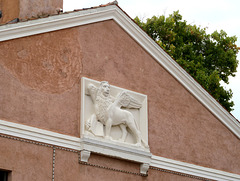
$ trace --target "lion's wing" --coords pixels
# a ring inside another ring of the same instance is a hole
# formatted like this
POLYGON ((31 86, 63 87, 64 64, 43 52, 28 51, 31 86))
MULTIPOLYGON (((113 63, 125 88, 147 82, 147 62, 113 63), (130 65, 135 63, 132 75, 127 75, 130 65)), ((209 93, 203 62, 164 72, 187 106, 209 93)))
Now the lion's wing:
POLYGON ((123 107, 129 108, 133 108, 137 109, 141 108, 142 104, 136 99, 127 92, 125 92, 125 91, 121 93, 120 98, 120 102, 123 107))

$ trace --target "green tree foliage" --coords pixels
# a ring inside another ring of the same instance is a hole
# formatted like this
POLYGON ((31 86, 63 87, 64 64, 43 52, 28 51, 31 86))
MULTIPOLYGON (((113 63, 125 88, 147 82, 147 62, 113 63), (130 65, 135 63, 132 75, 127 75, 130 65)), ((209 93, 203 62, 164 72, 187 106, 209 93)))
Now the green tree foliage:
POLYGON ((237 58, 238 48, 236 44, 237 38, 234 36, 230 37, 223 31, 218 32, 216 31, 211 34, 206 34, 206 28, 202 28, 195 25, 186 24, 188 23, 182 20, 182 16, 177 11, 167 17, 163 16, 158 17, 154 16, 145 22, 140 20, 137 16, 135 19, 136 23, 149 35, 171 56, 193 77, 224 107, 229 111, 231 111, 234 104, 231 100, 233 91, 224 89, 220 82, 223 81, 228 84, 228 76, 234 76, 237 68, 238 62, 237 58))

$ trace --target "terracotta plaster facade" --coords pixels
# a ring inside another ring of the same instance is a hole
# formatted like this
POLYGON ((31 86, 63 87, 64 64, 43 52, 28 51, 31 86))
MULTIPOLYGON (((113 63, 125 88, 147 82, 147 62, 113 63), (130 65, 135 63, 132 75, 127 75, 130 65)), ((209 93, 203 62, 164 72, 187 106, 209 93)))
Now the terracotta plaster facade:
POLYGON ((0 137, 0 153, 1 151, 0 168, 3 169, 12 171, 10 181, 21 180, 50 180, 52 177, 52 157, 53 153, 52 149, 45 147, 27 143, 21 142, 16 140, 8 139, 0 137))
MULTIPOLYGON (((238 138, 225 126, 200 102, 133 39, 113 20, 110 20, 71 28, 0 42, 0 119, 12 122, 35 127, 80 138, 81 92, 81 77, 86 77, 100 81, 105 80, 114 85, 148 95, 148 120, 149 144, 152 154, 168 158, 237 174, 240 174, 240 143, 238 138)), ((52 180, 53 148, 36 145, 0 137, 0 169, 12 170, 12 180, 52 180)), ((196 179, 156 170, 150 169, 147 177, 143 177, 84 165, 78 163, 78 153, 56 149, 55 168, 54 176, 55 180, 114 180, 196 180, 196 179)), ((111 166, 120 170, 127 170, 131 172, 138 172, 140 164, 93 154, 90 158, 89 163, 111 166)))
POLYGON ((63 7, 63 0, 0 0, 0 11, 2 11, 2 18, 0 18, 0 24, 4 24, 9 22, 17 18, 21 20, 25 19, 29 19, 35 17, 39 17, 48 15, 57 14, 57 10, 62 9, 63 7))

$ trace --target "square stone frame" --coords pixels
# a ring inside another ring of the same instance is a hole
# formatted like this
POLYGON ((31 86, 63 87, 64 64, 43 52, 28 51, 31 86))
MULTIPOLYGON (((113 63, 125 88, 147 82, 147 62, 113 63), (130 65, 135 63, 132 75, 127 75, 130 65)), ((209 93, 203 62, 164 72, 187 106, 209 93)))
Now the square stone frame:
MULTIPOLYGON (((116 86, 110 85, 110 95, 114 97, 115 97, 120 93, 123 91, 127 91, 128 93, 142 104, 142 107, 139 109, 126 109, 133 114, 142 136, 142 138, 148 145, 148 117, 147 112, 148 114, 147 107, 147 95, 142 94, 129 90, 121 88, 116 86)), ((85 122, 94 112, 94 106, 90 96, 86 94, 87 92, 87 87, 90 83, 98 87, 100 86, 100 81, 93 80, 88 78, 82 77, 81 88, 81 125, 80 123, 81 129, 80 127, 81 138, 87 137, 92 139, 99 140, 104 142, 116 144, 117 141, 106 140, 102 137, 103 138, 99 137, 89 136, 89 135, 85 129, 85 122)), ((134 138, 128 132, 128 136, 126 140, 126 143, 119 143, 124 145, 125 146, 134 146, 134 138)), ((111 136, 117 138, 117 136, 113 134, 115 133, 116 134, 121 134, 119 129, 113 127, 111 132, 113 132, 111 136)))

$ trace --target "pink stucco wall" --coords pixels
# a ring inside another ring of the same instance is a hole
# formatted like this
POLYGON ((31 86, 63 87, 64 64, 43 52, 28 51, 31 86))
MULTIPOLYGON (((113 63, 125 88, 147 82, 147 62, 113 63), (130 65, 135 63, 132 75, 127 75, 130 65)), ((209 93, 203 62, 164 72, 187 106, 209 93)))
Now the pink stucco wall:
MULTIPOLYGON (((185 176, 181 176, 174 174, 159 171, 150 169, 147 177, 142 177, 142 176, 105 169, 99 168, 95 166, 83 165, 77 162, 78 157, 77 153, 68 152, 60 150, 56 150, 55 180, 65 180, 78 181, 80 177, 82 179, 80 180, 97 181, 101 180, 108 181, 114 181, 112 180, 119 181, 133 180, 150 181, 177 181, 175 180, 182 181, 193 181, 198 179, 190 178, 185 176), (62 173, 66 173, 63 175, 62 173)), ((103 166, 131 172, 135 173, 139 173, 139 164, 134 163, 126 161, 92 154, 89 160, 90 164, 103 166)))
MULTIPOLYGON (((54 158, 53 155, 53 148, 44 146, 37 145, 7 138, 0 137, 0 169, 11 170, 11 174, 9 174, 9 181, 33 181, 52 180, 52 178, 57 181, 77 181, 81 180, 96 181, 104 180, 105 181, 113 181, 111 180, 120 181, 131 180, 154 181, 166 181, 164 180, 173 181, 177 180, 180 181, 193 181, 197 179, 170 173, 150 169, 148 177, 142 177, 142 176, 129 173, 117 172, 112 170, 100 168, 93 166, 78 164, 78 153, 76 153, 59 149, 56 148, 54 158), (54 166, 54 172, 52 171, 54 166)), ((135 173, 139 173, 139 164, 102 156, 98 155, 92 154, 88 162, 92 164, 116 169, 135 173)))
MULTIPOLYGON (((148 95, 149 141, 151 152, 156 155, 199 165, 240 174, 240 146, 239 139, 232 133, 174 78, 119 26, 113 21, 105 21, 100 23, 96 23, 79 27, 17 39, 0 43, 0 102, 2 106, 0 110, 0 119, 16 122, 78 137, 79 133, 80 107, 80 80, 82 76, 97 80, 107 80, 111 84, 148 95)), ((81 175, 90 172, 96 172, 85 167, 81 175)), ((69 159, 70 164, 77 164, 69 159)))
POLYGON ((34 180, 36 181, 47 180, 51 180, 52 176, 52 158, 53 152, 50 148, 27 143, 14 140, 0 137, 0 169, 11 170, 12 172, 11 177, 12 177, 10 181, 30 181, 34 180))
POLYGON ((2 119, 42 128, 71 135, 78 136, 79 134, 80 104, 80 95, 79 80, 82 67, 81 60, 81 49, 78 40, 71 37, 79 36, 73 32, 70 37, 66 32, 70 32, 66 30, 62 31, 24 38, 0 43, 0 63, 1 61, 0 70, 0 86, 0 101, 3 105, 0 110, 0 114, 2 119))

